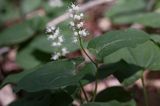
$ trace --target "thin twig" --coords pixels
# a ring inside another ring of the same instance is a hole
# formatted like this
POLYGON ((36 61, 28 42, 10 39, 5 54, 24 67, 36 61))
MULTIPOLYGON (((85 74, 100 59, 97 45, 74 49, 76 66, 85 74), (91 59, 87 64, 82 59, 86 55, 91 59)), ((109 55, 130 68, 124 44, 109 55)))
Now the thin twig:
MULTIPOLYGON (((96 6, 99 5, 106 3, 111 3, 115 1, 116 0, 95 0, 93 1, 92 1, 80 6, 80 12, 82 12, 86 11, 91 8, 96 6)), ((68 19, 69 17, 69 12, 67 12, 62 15, 54 19, 47 23, 47 26, 55 26, 64 21, 68 19)))

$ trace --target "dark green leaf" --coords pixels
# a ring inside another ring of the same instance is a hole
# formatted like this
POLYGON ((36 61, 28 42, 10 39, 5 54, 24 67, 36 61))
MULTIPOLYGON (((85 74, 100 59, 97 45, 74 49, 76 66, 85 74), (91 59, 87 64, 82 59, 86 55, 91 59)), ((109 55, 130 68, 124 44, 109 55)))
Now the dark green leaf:
POLYGON ((105 102, 109 101, 116 100, 120 102, 126 102, 132 99, 132 98, 129 92, 126 91, 123 87, 119 86, 113 86, 115 87, 111 87, 104 90, 99 93, 98 94, 96 97, 95 101, 98 102, 105 102))
POLYGON ((116 63, 109 64, 100 66, 100 69, 99 67, 98 73, 99 79, 103 79, 112 74, 117 78, 118 78, 118 79, 123 85, 127 86, 132 84, 141 77, 143 72, 141 67, 135 65, 129 64, 128 64, 124 61, 122 60, 116 63))
POLYGON ((156 34, 153 34, 151 37, 151 38, 155 43, 160 44, 160 35, 156 34))
POLYGON ((20 18, 20 12, 19 8, 15 5, 14 4, 13 2, 4 0, 1 0, 0 3, 0 24, 2 22, 3 23, 7 21, 14 20, 20 18), (13 11, 14 9, 14 13, 13 11))
POLYGON ((28 39, 33 36, 34 31, 30 28, 27 22, 23 22, 23 23, 18 24, 10 27, 4 30, 0 35, 0 46, 7 45, 15 44, 20 43, 28 39))
POLYGON ((119 24, 126 24, 137 23, 141 24, 145 26, 156 28, 160 28, 160 22, 159 17, 160 19, 160 13, 140 13, 142 14, 137 14, 127 15, 116 17, 112 19, 114 23, 119 24))
POLYGON ((71 97, 66 93, 62 91, 58 91, 57 93, 52 94, 51 92, 47 91, 42 91, 44 92, 29 93, 22 98, 10 104, 9 106, 36 106, 34 105, 41 106, 69 106, 72 102, 73 101, 71 97))
POLYGON ((80 72, 76 75, 79 76, 81 76, 81 81, 83 84, 87 84, 95 80, 95 74, 97 70, 96 71, 96 66, 92 63, 86 63, 80 70, 79 68, 80 72))
POLYGON ((145 4, 146 5, 144 0, 117 0, 115 4, 113 6, 108 12, 107 10, 107 16, 112 17, 122 14, 131 12, 139 10, 143 10, 145 8, 145 4))
POLYGON ((90 50, 95 51, 99 58, 101 59, 106 56, 113 53, 118 50, 125 47, 133 47, 137 46, 137 45, 145 42, 150 39, 148 34, 142 31, 134 29, 128 29, 126 30, 112 31, 102 36, 98 37, 94 39, 89 42, 88 47, 90 50))
POLYGON ((45 52, 49 53, 53 53, 54 51, 54 47, 51 46, 51 42, 47 39, 47 35, 43 34, 44 35, 40 35, 34 39, 31 43, 31 45, 32 47, 45 52))
POLYGON ((141 67, 130 64, 124 63, 120 63, 123 64, 119 67, 117 67, 117 69, 113 74, 117 79, 118 77, 118 79, 124 86, 128 86, 134 84, 134 82, 141 78, 143 74, 143 68, 141 68, 141 67))
POLYGON ((36 69, 31 69, 33 70, 26 70, 20 73, 14 74, 12 74, 6 77, 2 84, 0 85, 0 89, 1 88, 7 84, 11 83, 12 84, 16 84, 25 76, 30 73, 34 71, 36 69))
POLYGON ((133 100, 126 102, 122 103, 117 101, 112 101, 104 103, 100 102, 94 102, 82 105, 80 106, 136 106, 136 104, 134 100, 133 100))
POLYGON ((121 49, 118 51, 110 55, 105 57, 104 60, 105 63, 114 63, 122 59, 126 61, 127 63, 142 67, 142 68, 146 69, 155 70, 159 70, 160 68, 160 48, 152 42, 151 41, 147 41, 149 42, 146 42, 134 48, 125 48, 121 49))
POLYGON ((84 68, 80 69, 82 71, 76 72, 75 69, 74 61, 60 60, 62 61, 59 61, 51 62, 42 66, 38 67, 35 68, 31 70, 27 70, 21 73, 9 76, 6 78, 1 86, 1 87, 8 83, 12 83, 16 85, 16 91, 18 91, 22 89, 27 91, 32 92, 44 90, 56 90, 61 88, 65 88, 69 86, 75 86, 79 85, 79 82, 80 80, 85 83, 89 83, 90 81, 87 76, 92 76, 92 79, 95 72, 95 67, 94 65, 89 63, 84 66, 84 68))
POLYGON ((16 61, 18 65, 19 64, 22 68, 26 69, 30 69, 35 67, 36 66, 41 65, 39 64, 45 63, 49 61, 50 61, 50 59, 51 55, 44 52, 40 51, 35 48, 34 48, 30 45, 29 45, 23 49, 19 51, 16 57, 16 61))
POLYGON ((45 33, 44 29, 46 28, 46 24, 48 21, 48 17, 44 16, 36 16, 34 17, 28 21, 28 23, 33 30, 41 32, 44 34, 45 33))
POLYGON ((55 89, 64 88, 69 85, 74 85, 76 84, 78 79, 74 76, 75 74, 74 68, 75 68, 72 62, 66 61, 54 61, 56 62, 51 62, 36 69, 31 73, 25 76, 19 81, 17 85, 17 89, 24 89, 24 90, 32 92, 37 91, 49 89, 55 89))

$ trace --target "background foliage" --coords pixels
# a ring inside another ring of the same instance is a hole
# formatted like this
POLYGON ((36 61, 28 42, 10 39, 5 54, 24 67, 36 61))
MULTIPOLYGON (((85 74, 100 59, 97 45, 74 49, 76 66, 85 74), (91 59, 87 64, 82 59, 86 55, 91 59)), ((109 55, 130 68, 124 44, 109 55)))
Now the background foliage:
MULTIPOLYGON (((0 0, 0 27, 1 31, 0 36, 0 47, 17 47, 18 51, 16 57, 16 62, 23 70, 21 73, 8 75, 1 84, 0 88, 9 83, 16 85, 13 88, 14 92, 18 94, 23 91, 23 96, 16 101, 10 104, 10 106, 35 106, 33 105, 42 106, 70 106, 75 98, 80 98, 76 95, 79 94, 80 88, 79 82, 81 82, 83 86, 87 84, 95 81, 96 66, 90 62, 86 63, 77 70, 78 65, 85 62, 82 56, 71 58, 65 58, 63 57, 59 60, 50 62, 50 55, 55 49, 50 46, 50 42, 48 41, 45 33, 45 29, 47 22, 60 15, 66 12, 72 1, 70 0, 63 0, 63 5, 59 7, 52 6, 45 0, 0 0), (33 11, 39 11, 36 15, 33 11)), ((127 91, 126 88, 142 77, 145 70, 156 71, 160 71, 160 46, 159 48, 160 40, 159 32, 160 24, 160 1, 158 0, 151 5, 150 0, 117 0, 110 9, 106 10, 104 14, 104 17, 110 20, 113 26, 115 26, 112 31, 106 32, 100 36, 92 39, 85 43, 88 50, 95 55, 97 64, 100 64, 98 68, 98 81, 102 80, 110 75, 113 75, 121 82, 122 86, 117 86, 108 88, 98 93, 94 102, 81 105, 84 106, 136 106, 136 103, 132 94, 133 93, 127 91), (136 24, 142 26, 142 29, 136 29, 131 27, 136 24), (120 25, 126 28, 119 28, 120 25)), ((69 48, 69 51, 73 52, 80 49, 79 45, 74 45, 70 43, 72 34, 67 21, 58 25, 60 28, 66 40, 65 46, 69 48)))

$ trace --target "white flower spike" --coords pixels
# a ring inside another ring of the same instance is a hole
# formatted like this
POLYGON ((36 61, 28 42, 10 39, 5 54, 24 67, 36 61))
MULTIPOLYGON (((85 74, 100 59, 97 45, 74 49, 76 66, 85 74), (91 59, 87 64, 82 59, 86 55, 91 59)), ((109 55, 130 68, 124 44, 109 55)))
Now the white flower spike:
POLYGON ((74 4, 72 4, 70 10, 69 8, 70 16, 71 20, 70 25, 72 28, 74 34, 73 35, 73 41, 74 43, 78 42, 78 36, 82 37, 86 37, 88 34, 86 31, 85 27, 84 29, 84 24, 83 20, 84 14, 83 13, 79 11, 79 6, 74 4))
POLYGON ((53 27, 47 27, 46 31, 49 35, 48 36, 48 40, 52 41, 52 45, 50 46, 54 46, 53 47, 58 49, 55 49, 55 51, 52 56, 51 59, 56 60, 60 58, 58 57, 64 56, 68 53, 69 53, 68 49, 67 48, 63 46, 64 40, 63 36, 60 32, 59 28, 53 27))

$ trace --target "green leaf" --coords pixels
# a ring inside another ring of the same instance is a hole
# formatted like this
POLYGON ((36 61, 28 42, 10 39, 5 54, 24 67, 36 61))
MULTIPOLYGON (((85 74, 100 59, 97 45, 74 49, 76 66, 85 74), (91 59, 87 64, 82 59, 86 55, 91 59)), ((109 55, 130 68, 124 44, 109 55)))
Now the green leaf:
POLYGON ((51 55, 44 52, 40 51, 35 48, 31 47, 33 46, 28 45, 28 46, 19 51, 16 57, 16 63, 22 67, 24 69, 29 69, 34 68, 34 67, 47 62, 50 60, 51 55))
POLYGON ((117 0, 115 4, 111 8, 108 12, 107 10, 107 16, 111 17, 112 19, 115 15, 115 17, 118 15, 131 12, 139 10, 144 10, 144 9, 146 5, 145 1, 143 0, 117 0))
POLYGON ((134 82, 141 78, 143 74, 143 68, 140 67, 135 65, 130 64, 126 64, 128 63, 122 61, 121 64, 121 66, 117 67, 117 69, 113 74, 124 86, 128 86, 134 84, 134 82))
POLYGON ((77 78, 73 75, 75 75, 74 68, 75 68, 72 62, 66 61, 54 61, 56 62, 51 62, 40 67, 36 69, 31 73, 23 77, 17 84, 17 88, 18 90, 21 89, 31 92, 39 91, 49 89, 57 89, 64 88, 69 85, 73 85, 77 84, 77 78), (30 83, 31 82, 33 83, 30 83))
POLYGON ((103 36, 98 37, 90 41, 88 45, 88 49, 92 50, 93 52, 94 50, 98 57, 98 58, 102 59, 104 57, 111 54, 120 49, 126 47, 133 47, 137 46, 137 45, 145 42, 150 39, 148 34, 142 31, 134 29, 126 29, 128 30, 124 30, 112 31, 108 33, 103 35, 103 36))
POLYGON ((141 15, 145 13, 133 13, 135 14, 130 14, 122 15, 115 17, 111 19, 114 24, 129 24, 133 23, 134 18, 137 18, 139 16, 143 16, 141 15))
POLYGON ((28 39, 33 36, 34 31, 29 27, 27 22, 22 22, 24 23, 17 24, 6 29, 0 34, 0 46, 9 45, 20 43, 28 39))
POLYGON ((16 74, 12 74, 6 77, 2 84, 0 85, 0 89, 1 88, 7 84, 11 83, 12 84, 16 84, 25 76, 30 73, 34 71, 36 69, 31 69, 33 70, 25 70, 22 72, 16 74))
POLYGON ((129 64, 128 65, 125 61, 121 60, 122 61, 115 62, 117 63, 105 64, 99 67, 98 72, 98 77, 99 79, 103 79, 112 74, 113 75, 125 86, 131 85, 132 84, 142 76, 143 71, 141 67, 135 65, 129 64))
POLYGON ((150 41, 148 41, 134 48, 125 48, 121 49, 118 51, 110 55, 105 57, 104 59, 104 63, 108 64, 109 63, 114 63, 122 59, 126 61, 127 63, 142 67, 144 69, 155 70, 159 70, 160 68, 160 49, 157 45, 150 41))
POLYGON ((42 32, 44 34, 45 33, 44 29, 46 28, 46 24, 48 21, 48 17, 44 16, 37 16, 33 17, 33 18, 28 21, 30 22, 28 22, 31 28, 36 31, 42 32))
POLYGON ((99 79, 103 79, 114 73, 114 72, 118 70, 122 67, 123 67, 124 63, 123 61, 119 61, 119 62, 108 64, 104 64, 100 66, 99 65, 98 72, 98 77, 99 79))
POLYGON ((56 105, 61 106, 67 106, 71 104, 73 100, 72 99, 70 96, 71 95, 69 95, 63 91, 59 91, 55 93, 54 94, 48 91, 44 91, 40 92, 30 93, 27 94, 22 98, 10 104, 9 106, 36 106, 34 105, 41 106, 58 106, 56 105))
POLYGON ((0 2, 0 24, 2 22, 3 23, 7 21, 14 20, 20 18, 20 11, 18 7, 17 8, 17 4, 16 6, 13 2, 10 1, 2 0, 0 2), (13 11, 14 9, 14 13, 13 11))
MULTIPOLYGON (((0 89, 1 88, 5 85, 9 83, 13 84, 17 84, 23 77, 28 75, 30 73, 34 72, 34 71, 39 69, 40 66, 38 66, 36 67, 31 69, 25 70, 19 73, 13 74, 10 75, 6 77, 2 84, 0 85, 0 89)), ((72 60, 69 61, 71 61, 76 65, 80 64, 82 61, 85 61, 81 58, 76 58, 72 60)))
POLYGON ((145 13, 137 14, 127 15, 123 15, 118 17, 112 18, 113 23, 120 24, 126 24, 137 23, 141 24, 145 26, 156 28, 159 28, 160 26, 160 22, 159 17, 160 19, 160 13, 156 13, 152 12, 153 13, 145 13))
POLYGON ((84 85, 89 83, 95 81, 95 74, 97 70, 95 65, 92 63, 86 63, 86 64, 78 70, 80 71, 77 75, 77 76, 81 76, 81 83, 84 85))
MULTIPOLYGON (((43 7, 45 10, 47 14, 48 15, 53 18, 54 18, 61 15, 62 13, 63 15, 65 11, 68 10, 68 6, 73 2, 66 2, 66 0, 63 2, 62 1, 62 5, 59 5, 55 4, 54 6, 50 5, 49 2, 45 2, 43 3, 43 7)), ((52 1, 55 2, 56 3, 56 1, 52 1)))
POLYGON ((120 102, 126 102, 132 99, 132 98, 129 92, 126 91, 123 87, 119 86, 113 86, 115 87, 110 87, 104 90, 97 94, 95 101, 98 102, 105 102, 109 101, 116 100, 120 102))
POLYGON ((43 0, 22 0, 21 2, 21 6, 23 13, 27 13, 32 11, 36 9, 41 5, 42 1, 43 0))
POLYGON ((32 47, 44 52, 49 53, 53 53, 54 51, 54 47, 51 46, 52 43, 47 39, 47 35, 43 34, 41 35, 40 35, 34 39, 31 43, 31 45, 32 47))
POLYGON ((136 104, 134 100, 130 100, 132 101, 128 101, 123 103, 116 101, 112 101, 104 103, 102 102, 93 102, 81 105, 82 106, 136 106, 136 104))
POLYGON ((158 0, 156 0, 155 7, 157 10, 157 12, 160 8, 160 1, 158 0))
POLYGON ((160 35, 156 34, 153 34, 151 37, 151 38, 155 43, 160 44, 160 35))
POLYGON ((92 63, 88 63, 83 66, 80 70, 76 72, 75 69, 75 64, 74 60, 68 61, 70 60, 63 60, 59 61, 56 61, 48 63, 39 67, 37 67, 31 70, 25 70, 24 72, 17 74, 8 76, 4 81, 2 85, 0 86, 2 87, 6 84, 11 83, 16 85, 15 88, 16 91, 23 90, 30 92, 32 92, 44 90, 50 90, 55 91, 53 90, 62 89, 71 86, 78 86, 80 80, 85 84, 90 82, 90 79, 88 79, 88 76, 92 76, 92 79, 96 69, 95 71, 95 67, 92 63), (30 83, 31 82, 33 83, 30 83))

